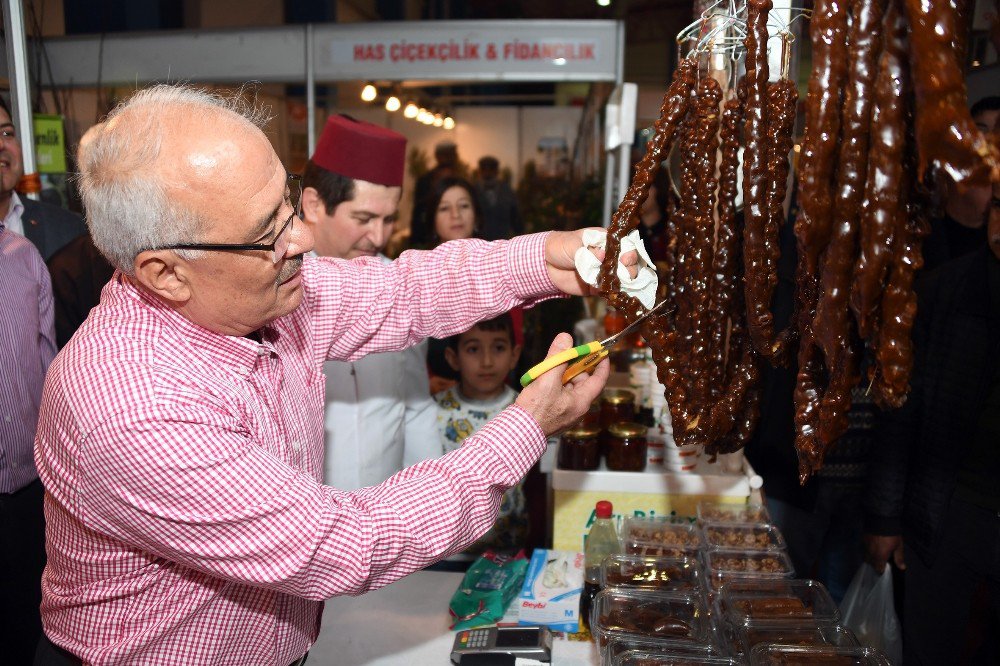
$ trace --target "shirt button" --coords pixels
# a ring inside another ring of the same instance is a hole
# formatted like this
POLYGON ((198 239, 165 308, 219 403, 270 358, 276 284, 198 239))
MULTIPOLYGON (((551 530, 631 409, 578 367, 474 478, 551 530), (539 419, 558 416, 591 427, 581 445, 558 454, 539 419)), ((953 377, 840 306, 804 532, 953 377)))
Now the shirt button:
POLYGON ((9 423, 11 422, 11 418, 9 415, 5 415, 4 418, 5 422, 9 423))

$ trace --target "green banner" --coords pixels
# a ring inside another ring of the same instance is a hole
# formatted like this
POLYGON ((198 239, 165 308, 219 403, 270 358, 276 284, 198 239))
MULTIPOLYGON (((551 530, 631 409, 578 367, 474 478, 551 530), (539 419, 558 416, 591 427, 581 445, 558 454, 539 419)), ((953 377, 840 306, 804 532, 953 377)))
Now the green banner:
POLYGON ((65 136, 63 118, 59 115, 36 114, 35 113, 33 119, 37 168, 39 173, 50 174, 65 173, 67 169, 65 154, 65 136))

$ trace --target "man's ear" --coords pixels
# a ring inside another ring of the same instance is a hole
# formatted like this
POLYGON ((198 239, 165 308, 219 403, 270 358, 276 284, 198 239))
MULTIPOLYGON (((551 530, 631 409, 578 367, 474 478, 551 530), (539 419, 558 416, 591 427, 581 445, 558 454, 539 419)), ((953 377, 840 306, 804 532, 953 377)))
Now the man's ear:
POLYGON ((140 253, 134 260, 134 272, 136 281, 148 290, 168 302, 173 304, 180 305, 187 302, 191 297, 190 270, 188 262, 170 250, 149 250, 140 253))
POLYGON ((304 220, 308 223, 315 224, 320 218, 321 214, 327 214, 326 205, 315 188, 311 187, 305 187, 302 193, 302 211, 304 220))
POLYGON ((447 362, 452 369, 457 372, 459 371, 458 358, 456 350, 450 346, 445 348, 444 356, 447 362))

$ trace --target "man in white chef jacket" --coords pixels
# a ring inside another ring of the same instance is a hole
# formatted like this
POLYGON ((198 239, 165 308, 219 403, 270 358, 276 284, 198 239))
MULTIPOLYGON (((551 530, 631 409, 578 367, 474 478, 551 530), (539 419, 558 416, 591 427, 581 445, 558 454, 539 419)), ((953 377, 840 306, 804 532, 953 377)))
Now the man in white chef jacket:
MULTIPOLYGON (((426 342, 399 352, 370 355, 354 362, 325 362, 326 388, 325 426, 326 436, 324 483, 345 491, 377 484, 415 462, 440 455, 434 447, 436 441, 435 404, 430 396, 426 366, 426 342)), ((402 134, 339 114, 329 118, 315 150, 303 173, 302 211, 305 222, 312 227, 316 254, 349 260, 388 261, 381 253, 392 234, 397 217, 404 172, 406 140, 402 134)))

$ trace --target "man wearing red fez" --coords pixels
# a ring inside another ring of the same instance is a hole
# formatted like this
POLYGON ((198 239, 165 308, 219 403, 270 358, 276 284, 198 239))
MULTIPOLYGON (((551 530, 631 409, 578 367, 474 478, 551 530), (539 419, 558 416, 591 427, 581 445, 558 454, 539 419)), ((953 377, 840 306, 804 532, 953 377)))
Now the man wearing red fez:
MULTIPOLYGON (((434 455, 436 405, 430 395, 426 365, 426 342, 401 351, 370 355, 353 362, 329 361, 323 366, 326 377, 324 483, 348 491, 377 484, 405 467, 434 455)), ((388 259, 380 254, 390 238, 397 219, 405 164, 406 137, 393 131, 342 115, 331 116, 303 175, 303 218, 313 231, 316 255, 349 259, 365 256, 377 256, 386 263, 388 259)))

